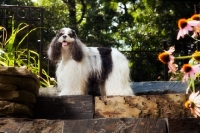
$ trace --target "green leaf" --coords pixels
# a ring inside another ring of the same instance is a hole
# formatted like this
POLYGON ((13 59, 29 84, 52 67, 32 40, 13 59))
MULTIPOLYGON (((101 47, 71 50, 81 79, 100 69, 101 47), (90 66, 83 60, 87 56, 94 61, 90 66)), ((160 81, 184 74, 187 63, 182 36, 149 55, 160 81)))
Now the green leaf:
POLYGON ((0 61, 0 63, 2 66, 6 66, 7 68, 8 64, 2 61, 0 61))

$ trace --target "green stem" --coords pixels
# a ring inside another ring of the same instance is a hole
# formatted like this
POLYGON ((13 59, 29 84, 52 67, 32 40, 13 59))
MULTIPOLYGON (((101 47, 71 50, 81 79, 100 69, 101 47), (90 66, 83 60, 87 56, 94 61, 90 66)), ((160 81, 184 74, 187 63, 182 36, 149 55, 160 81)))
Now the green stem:
POLYGON ((185 56, 175 57, 175 60, 186 59, 192 58, 191 54, 190 56, 185 56))

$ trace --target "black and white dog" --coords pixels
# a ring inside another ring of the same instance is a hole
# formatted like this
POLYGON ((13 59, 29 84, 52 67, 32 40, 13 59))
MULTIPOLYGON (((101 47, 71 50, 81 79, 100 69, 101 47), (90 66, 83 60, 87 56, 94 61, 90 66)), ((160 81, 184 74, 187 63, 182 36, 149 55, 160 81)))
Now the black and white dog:
POLYGON ((129 71, 129 63, 126 57, 116 49, 112 48, 91 47, 87 47, 80 41, 75 32, 75 31, 69 28, 62 28, 52 40, 49 46, 47 53, 50 60, 58 62, 57 63, 56 75, 57 79, 58 87, 60 90, 60 95, 86 95, 91 92, 91 90, 98 88, 101 95, 116 95, 133 96, 134 94, 130 86, 129 71))

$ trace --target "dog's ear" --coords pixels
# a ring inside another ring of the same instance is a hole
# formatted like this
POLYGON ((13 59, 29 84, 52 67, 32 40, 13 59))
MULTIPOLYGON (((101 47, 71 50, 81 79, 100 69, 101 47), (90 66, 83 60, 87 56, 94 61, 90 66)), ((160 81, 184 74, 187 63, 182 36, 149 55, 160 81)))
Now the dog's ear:
POLYGON ((57 29, 56 36, 58 38, 59 38, 61 34, 61 29, 59 29, 58 31, 57 29))
POLYGON ((53 61, 57 61, 60 60, 61 56, 61 51, 62 45, 59 41, 58 43, 58 38, 56 34, 56 37, 54 37, 49 45, 49 47, 47 53, 49 59, 53 61))
POLYGON ((71 49, 72 58, 76 61, 79 62, 81 61, 84 55, 83 52, 82 45, 83 45, 81 41, 77 38, 76 37, 75 41, 72 46, 71 49))

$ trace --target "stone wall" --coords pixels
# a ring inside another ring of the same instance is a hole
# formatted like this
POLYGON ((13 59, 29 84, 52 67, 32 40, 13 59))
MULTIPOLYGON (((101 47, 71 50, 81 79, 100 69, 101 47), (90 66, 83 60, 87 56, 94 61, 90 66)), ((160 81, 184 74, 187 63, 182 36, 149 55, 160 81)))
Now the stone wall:
POLYGON ((40 85, 37 76, 26 69, 22 68, 8 67, 0 67, 0 116, 3 117, 3 116, 8 117, 8 116, 13 117, 30 117, 33 115, 32 111, 33 107, 36 102, 36 98, 39 94, 39 89, 40 85))
POLYGON ((29 132, 50 133, 102 133, 110 132, 121 133, 153 133, 151 132, 160 133, 173 133, 200 132, 200 118, 193 118, 189 110, 184 107, 184 104, 188 97, 185 92, 187 85, 180 82, 153 81, 151 82, 135 82, 131 85, 136 95, 137 96, 98 96, 94 97, 89 95, 87 96, 43 96, 39 95, 39 82, 36 76, 25 69, 20 68, 18 69, 10 67, 0 67, 0 132, 15 133, 23 132, 24 133, 29 132))

